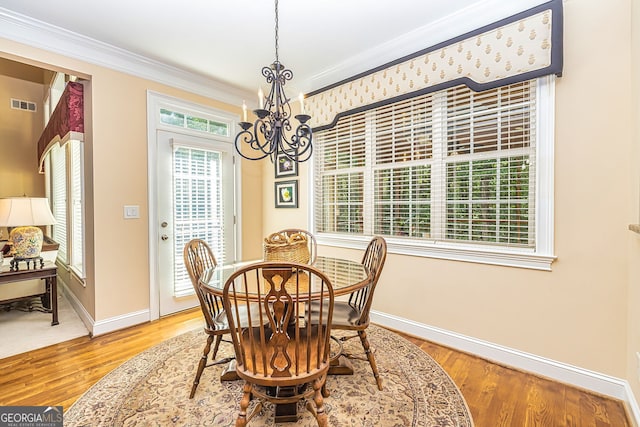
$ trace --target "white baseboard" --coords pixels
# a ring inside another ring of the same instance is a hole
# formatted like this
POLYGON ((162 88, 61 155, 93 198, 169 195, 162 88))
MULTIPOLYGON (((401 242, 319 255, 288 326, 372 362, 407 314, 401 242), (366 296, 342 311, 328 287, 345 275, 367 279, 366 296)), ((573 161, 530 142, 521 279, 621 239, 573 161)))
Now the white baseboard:
POLYGON ((70 292, 66 284, 59 280, 58 283, 62 285, 61 288, 68 300, 83 322, 89 331, 91 336, 96 336, 143 323, 149 322, 150 318, 149 309, 133 312, 103 320, 95 321, 72 292, 70 292))
POLYGON ((591 391, 623 401, 626 406, 629 417, 636 427, 640 426, 640 408, 628 382, 624 380, 531 354, 438 328, 380 312, 371 311, 371 322, 393 329, 430 341, 481 357, 492 361, 591 391))
POLYGON ((65 296, 73 308, 80 318, 91 335, 93 335, 92 331, 93 327, 94 321, 90 314, 86 310, 82 304, 77 298, 69 289, 65 282, 58 279, 58 286, 65 296))
POLYGON ((106 333, 136 325, 143 323, 149 322, 150 317, 149 309, 146 309, 138 311, 94 322, 93 327, 93 336, 101 335, 106 333))

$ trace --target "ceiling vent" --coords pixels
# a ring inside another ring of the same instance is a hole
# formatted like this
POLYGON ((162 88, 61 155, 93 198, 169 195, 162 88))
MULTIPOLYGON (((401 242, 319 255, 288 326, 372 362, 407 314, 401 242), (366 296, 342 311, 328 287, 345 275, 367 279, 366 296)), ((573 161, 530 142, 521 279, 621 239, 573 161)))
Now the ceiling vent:
POLYGON ((11 101, 11 107, 12 109, 16 109, 33 112, 36 112, 36 103, 12 98, 11 101))

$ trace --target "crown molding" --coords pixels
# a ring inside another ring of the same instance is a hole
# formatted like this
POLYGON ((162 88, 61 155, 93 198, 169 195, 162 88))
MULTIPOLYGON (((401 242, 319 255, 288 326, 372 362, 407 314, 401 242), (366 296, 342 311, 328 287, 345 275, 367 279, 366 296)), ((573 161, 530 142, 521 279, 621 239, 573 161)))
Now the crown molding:
POLYGON ((393 61, 469 32, 547 2, 547 0, 518 0, 506 2, 502 0, 480 0, 472 5, 422 27, 415 29, 396 38, 362 52, 335 66, 323 70, 313 75, 302 89, 306 93, 325 87, 393 61))
POLYGON ((96 40, 0 7, 0 37, 96 65, 153 81, 230 104, 239 105, 243 99, 253 96, 250 92, 208 77, 186 71, 96 40))

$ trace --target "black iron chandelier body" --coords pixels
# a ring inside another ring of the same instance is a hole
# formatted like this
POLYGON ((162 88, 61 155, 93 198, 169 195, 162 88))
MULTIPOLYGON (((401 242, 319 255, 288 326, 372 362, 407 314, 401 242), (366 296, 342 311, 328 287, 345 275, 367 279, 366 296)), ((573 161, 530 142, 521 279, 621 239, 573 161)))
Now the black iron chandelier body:
POLYGON ((262 74, 271 88, 265 99, 260 93, 260 107, 252 112, 258 117, 254 123, 247 122, 246 106, 243 105, 244 121, 238 123, 242 129, 235 137, 235 150, 244 158, 251 160, 259 160, 269 156, 272 162, 276 162, 276 157, 281 153, 296 162, 304 162, 310 158, 313 150, 312 143, 312 130, 307 123, 311 116, 305 114, 303 102, 301 97, 301 113, 294 117, 299 123, 292 134, 293 126, 291 122, 291 106, 284 90, 285 83, 293 78, 293 72, 279 62, 278 53, 278 0, 275 0, 275 63, 262 68, 262 74), (242 153, 242 146, 248 146, 251 150, 246 153, 242 153))

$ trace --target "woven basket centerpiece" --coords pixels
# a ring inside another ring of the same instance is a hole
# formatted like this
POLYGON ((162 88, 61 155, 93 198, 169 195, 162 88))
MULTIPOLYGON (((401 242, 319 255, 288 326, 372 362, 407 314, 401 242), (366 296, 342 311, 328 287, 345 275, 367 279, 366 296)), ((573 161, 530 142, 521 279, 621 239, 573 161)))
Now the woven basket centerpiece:
POLYGON ((310 253, 306 236, 300 233, 293 233, 290 235, 283 233, 273 233, 264 239, 264 261, 284 261, 302 263, 308 263, 310 258, 310 253))

